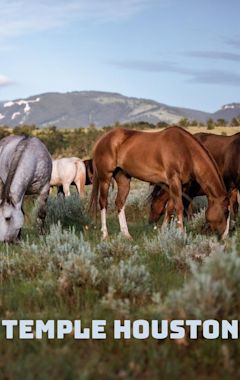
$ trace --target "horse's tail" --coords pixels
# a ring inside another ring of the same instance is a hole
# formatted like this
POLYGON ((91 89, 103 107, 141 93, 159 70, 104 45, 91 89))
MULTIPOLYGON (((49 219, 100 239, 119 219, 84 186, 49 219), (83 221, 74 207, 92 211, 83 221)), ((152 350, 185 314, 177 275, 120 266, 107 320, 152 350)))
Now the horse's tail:
POLYGON ((99 184, 100 184, 96 166, 95 165, 94 161, 93 160, 93 176, 92 185, 92 189, 89 206, 89 210, 91 213, 96 215, 97 213, 97 208, 99 192, 99 184))
POLYGON ((85 190, 86 174, 86 169, 84 164, 81 159, 76 159, 75 163, 76 169, 76 175, 75 177, 77 181, 79 184, 80 197, 83 198, 85 194, 85 190))

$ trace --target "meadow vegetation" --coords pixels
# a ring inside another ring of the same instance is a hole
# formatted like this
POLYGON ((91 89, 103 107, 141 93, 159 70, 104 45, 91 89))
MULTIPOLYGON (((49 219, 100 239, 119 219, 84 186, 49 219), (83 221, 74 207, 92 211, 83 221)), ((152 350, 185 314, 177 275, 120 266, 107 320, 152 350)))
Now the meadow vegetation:
MULTIPOLYGON (((147 122, 136 122, 121 124, 117 122, 114 125, 101 128, 96 128, 94 124, 90 124, 88 128, 63 129, 59 129, 54 126, 50 126, 45 128, 39 128, 34 125, 21 125, 14 128, 10 128, 6 126, 0 126, 0 139, 13 134, 18 135, 37 136, 45 143, 50 153, 56 158, 66 156, 76 156, 83 159, 91 156, 91 152, 94 142, 104 134, 114 128, 119 127, 141 130, 150 131, 154 132, 172 126, 163 121, 156 124, 152 124, 147 122)), ((193 120, 191 121, 186 118, 180 120, 179 125, 192 133, 205 132, 209 132, 217 134, 229 135, 240 132, 240 116, 227 123, 222 119, 215 121, 211 119, 207 120, 206 123, 201 123, 193 120)))
MULTIPOLYGON (((0 310, 1 319, 81 319, 84 326, 89 326, 91 319, 107 319, 107 341, 75 340, 69 335, 63 340, 20 340, 8 341, 3 338, 3 330, 0 331, 0 378, 9 380, 14 379, 36 380, 55 379, 188 379, 195 377, 201 379, 228 379, 240 377, 240 343, 236 340, 196 340, 172 341, 168 339, 159 342, 151 338, 144 340, 114 340, 112 334, 113 319, 218 319, 239 319, 240 305, 239 301, 240 281, 240 228, 236 229, 224 243, 212 235, 206 236, 202 231, 206 201, 202 198, 195 203, 194 219, 187 225, 186 233, 180 233, 173 220, 169 227, 162 230, 159 223, 156 227, 148 224, 148 200, 149 186, 138 181, 133 181, 126 208, 126 212, 133 241, 125 240, 119 233, 118 221, 114 209, 115 189, 111 191, 108 223, 110 236, 108 241, 100 241, 100 222, 87 212, 90 187, 83 202, 75 193, 65 200, 54 193, 49 197, 45 236, 40 236, 34 222, 36 208, 35 199, 27 198, 24 206, 26 215, 21 244, 0 244, 0 279, 1 283, 0 310)), ((29 134, 37 134, 47 145, 53 154, 88 156, 93 143, 105 130, 74 131, 40 130, 30 129, 29 134)))

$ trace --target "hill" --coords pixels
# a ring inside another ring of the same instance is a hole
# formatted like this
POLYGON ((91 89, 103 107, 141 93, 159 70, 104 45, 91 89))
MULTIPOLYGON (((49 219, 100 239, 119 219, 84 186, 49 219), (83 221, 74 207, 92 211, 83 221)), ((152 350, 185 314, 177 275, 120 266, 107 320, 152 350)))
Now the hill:
POLYGON ((94 91, 77 91, 66 93, 46 93, 37 95, 24 99, 18 99, 11 101, 0 102, 0 124, 12 127, 23 124, 34 124, 40 127, 45 127, 49 125, 54 125, 61 128, 72 128, 85 127, 91 124, 100 127, 114 124, 116 121, 121 123, 142 121, 155 124, 159 122, 176 123, 182 118, 186 118, 203 122, 210 118, 216 119, 221 118, 228 120, 240 114, 240 104, 236 103, 224 106, 218 111, 213 114, 196 110, 171 106, 151 100, 124 96, 120 94, 94 91))

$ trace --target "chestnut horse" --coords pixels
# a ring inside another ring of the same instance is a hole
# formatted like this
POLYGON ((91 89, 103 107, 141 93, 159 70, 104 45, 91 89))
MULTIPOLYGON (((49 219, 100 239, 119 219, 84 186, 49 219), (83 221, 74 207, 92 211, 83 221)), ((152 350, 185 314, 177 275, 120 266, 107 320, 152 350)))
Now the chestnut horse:
POLYGON ((107 203, 109 186, 114 172, 118 188, 116 203, 121 231, 126 237, 130 237, 124 211, 125 202, 130 189, 130 181, 132 177, 155 184, 165 184, 169 190, 169 199, 165 214, 164 223, 168 222, 174 209, 176 210, 179 228, 183 229, 182 185, 187 184, 195 179, 201 186, 208 197, 208 208, 206 212, 206 217, 212 229, 224 238, 228 231, 228 206, 229 202, 224 184, 215 162, 201 144, 189 133, 178 127, 172 127, 159 132, 143 132, 118 128, 107 133, 96 142, 93 152, 93 185, 90 204, 90 209, 96 211, 98 198, 101 212, 101 230, 103 239, 108 237, 106 218, 107 203), (115 172, 119 169, 119 175, 115 172))
MULTIPOLYGON (((234 220, 236 220, 238 212, 238 192, 240 188, 240 133, 237 133, 231 136, 225 136, 208 133, 201 133, 194 134, 194 137, 204 145, 213 157, 217 164, 224 181, 228 193, 230 198, 231 212, 234 220)), ((151 207, 149 219, 149 222, 155 222, 159 220, 161 214, 165 213, 165 207, 168 201, 168 192, 156 186, 153 191, 151 197, 151 207)), ((192 187, 187 191, 188 195, 188 199, 185 199, 184 205, 186 209, 188 208, 187 216, 191 216, 191 198, 192 198, 198 195, 204 195, 204 193, 197 185, 192 187)))
POLYGON ((240 189, 240 133, 237 133, 231 136, 226 136, 218 135, 207 133, 198 133, 194 135, 207 149, 211 153, 217 164, 221 173, 227 190, 229 194, 232 212, 234 219, 236 220, 238 212, 238 192, 240 189))

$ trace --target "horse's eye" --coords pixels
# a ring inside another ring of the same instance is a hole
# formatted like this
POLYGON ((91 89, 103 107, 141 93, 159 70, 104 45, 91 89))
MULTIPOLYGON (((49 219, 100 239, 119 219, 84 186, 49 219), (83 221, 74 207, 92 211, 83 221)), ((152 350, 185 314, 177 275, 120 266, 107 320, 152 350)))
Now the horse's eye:
POLYGON ((11 217, 5 217, 5 219, 8 223, 11 219, 11 217))

